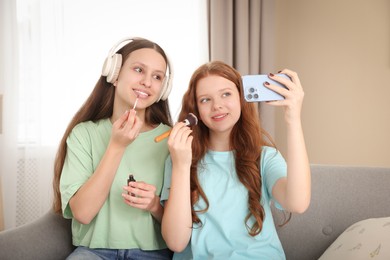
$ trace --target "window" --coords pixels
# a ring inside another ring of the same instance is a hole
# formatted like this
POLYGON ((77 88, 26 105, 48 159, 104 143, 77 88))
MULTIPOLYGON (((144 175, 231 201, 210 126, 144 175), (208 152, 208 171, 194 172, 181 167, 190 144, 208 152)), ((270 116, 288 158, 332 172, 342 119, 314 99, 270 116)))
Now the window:
POLYGON ((160 44, 170 57, 174 71, 173 88, 169 99, 173 118, 178 116, 181 99, 193 71, 208 59, 206 16, 206 1, 192 0, 188 1, 174 0, 147 0, 143 1, 121 0, 18 0, 17 4, 19 51, 19 79, 18 142, 26 144, 57 145, 67 125, 77 110, 89 95, 99 77, 105 57, 114 44, 126 37, 138 36, 148 38, 160 44))

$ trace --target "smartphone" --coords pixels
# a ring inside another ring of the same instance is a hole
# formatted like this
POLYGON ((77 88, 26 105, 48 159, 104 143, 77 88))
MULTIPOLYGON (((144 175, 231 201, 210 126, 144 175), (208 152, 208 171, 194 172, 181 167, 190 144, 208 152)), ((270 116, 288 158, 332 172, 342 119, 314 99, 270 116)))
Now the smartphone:
MULTIPOLYGON (((270 101, 281 100, 285 98, 283 96, 268 88, 263 85, 267 80, 271 84, 286 88, 285 86, 269 78, 268 75, 246 75, 242 77, 243 83, 244 97, 247 102, 257 102, 270 101)), ((286 74, 275 74, 282 77, 289 78, 286 74)))

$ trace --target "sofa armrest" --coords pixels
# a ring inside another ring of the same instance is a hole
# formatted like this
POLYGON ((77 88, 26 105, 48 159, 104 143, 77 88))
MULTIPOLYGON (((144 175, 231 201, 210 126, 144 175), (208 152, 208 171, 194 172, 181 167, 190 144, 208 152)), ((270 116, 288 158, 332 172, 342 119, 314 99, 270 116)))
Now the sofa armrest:
POLYGON ((0 259, 9 260, 7 259, 19 260, 37 259, 44 260, 64 259, 75 249, 72 245, 71 226, 71 220, 64 219, 62 216, 50 211, 38 219, 32 222, 13 229, 7 230, 0 232, 0 259))
MULTIPOLYGON (((386 217, 390 216, 390 209, 388 199, 390 195, 389 182, 390 184, 390 168, 347 166, 317 165, 311 165, 312 181, 312 194, 310 206, 307 211, 302 214, 293 214, 291 220, 284 226, 277 230, 288 260, 307 260, 318 259, 322 254, 347 227, 359 221, 369 218, 373 218, 386 217)), ((273 207, 275 223, 283 223, 284 216, 277 210, 273 207)))

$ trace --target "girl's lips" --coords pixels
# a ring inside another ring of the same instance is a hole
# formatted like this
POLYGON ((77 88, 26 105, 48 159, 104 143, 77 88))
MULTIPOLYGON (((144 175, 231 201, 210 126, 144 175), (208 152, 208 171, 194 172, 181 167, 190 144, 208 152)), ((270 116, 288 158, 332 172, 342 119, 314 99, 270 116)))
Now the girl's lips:
POLYGON ((219 121, 224 119, 227 115, 228 114, 217 114, 219 115, 212 116, 212 119, 216 121, 219 121))
POLYGON ((133 91, 137 94, 138 98, 146 98, 150 95, 149 94, 145 92, 140 90, 134 89, 133 91))

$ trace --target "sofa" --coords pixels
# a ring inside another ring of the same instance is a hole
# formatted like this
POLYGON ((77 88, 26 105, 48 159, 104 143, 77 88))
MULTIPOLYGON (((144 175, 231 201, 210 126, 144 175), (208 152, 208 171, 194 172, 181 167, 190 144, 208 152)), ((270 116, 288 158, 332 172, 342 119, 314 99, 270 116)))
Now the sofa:
MULTIPOLYGON (((287 260, 311 260, 318 259, 347 228, 356 223, 368 219, 390 217, 390 168, 370 167, 360 167, 325 165, 312 165, 311 166, 312 180, 312 197, 310 206, 307 211, 302 214, 292 214, 290 221, 281 226, 287 215, 273 207, 275 224, 286 255, 287 260)), ((5 260, 11 259, 15 260, 22 259, 46 260, 64 259, 73 249, 71 242, 71 222, 49 211, 45 215, 33 222, 16 228, 0 232, 0 259, 5 260)))

